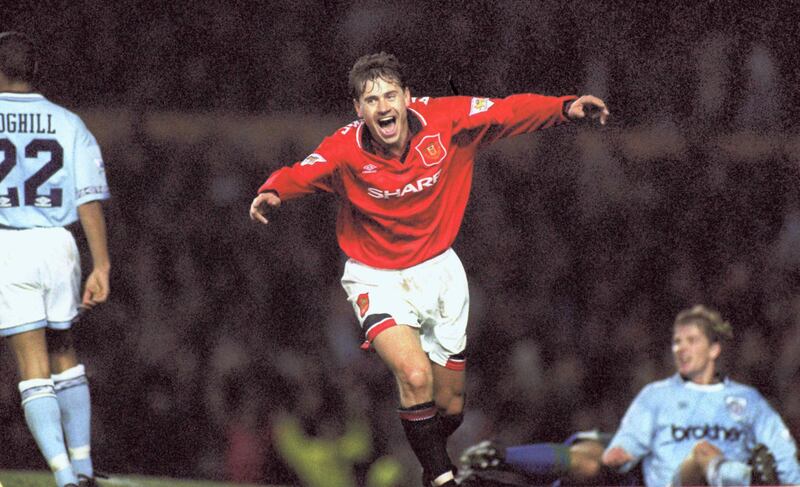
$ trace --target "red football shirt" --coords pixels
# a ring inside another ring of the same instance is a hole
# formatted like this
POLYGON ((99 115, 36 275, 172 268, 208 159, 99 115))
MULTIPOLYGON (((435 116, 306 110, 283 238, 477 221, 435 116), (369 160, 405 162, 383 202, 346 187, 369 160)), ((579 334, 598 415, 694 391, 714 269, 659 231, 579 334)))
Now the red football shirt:
POLYGON ((414 99, 409 106, 410 145, 403 160, 383 158, 369 150, 370 138, 368 129, 361 120, 349 124, 327 138, 304 160, 275 171, 260 188, 258 192, 275 191, 284 201, 320 191, 337 193, 340 203, 337 221, 337 236, 340 247, 348 257, 375 268, 400 269, 416 265, 443 252, 451 246, 460 228, 470 191, 475 153, 482 146, 502 138, 546 128, 566 121, 562 111, 564 103, 576 97, 553 97, 531 94, 520 94, 501 99, 463 97, 425 98, 414 99))

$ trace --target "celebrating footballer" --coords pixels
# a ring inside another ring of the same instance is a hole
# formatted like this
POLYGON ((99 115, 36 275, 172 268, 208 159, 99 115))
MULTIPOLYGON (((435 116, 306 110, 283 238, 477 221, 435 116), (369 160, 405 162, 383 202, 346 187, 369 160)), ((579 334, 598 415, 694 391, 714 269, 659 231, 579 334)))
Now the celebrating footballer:
POLYGON ((593 95, 552 97, 534 94, 519 94, 500 99, 471 97, 412 98, 396 56, 380 53, 360 57, 350 71, 349 86, 358 120, 334 132, 303 160, 273 172, 259 190, 249 209, 251 219, 267 224, 269 212, 284 201, 319 192, 335 193, 338 197, 337 241, 348 258, 341 281, 361 328, 364 349, 374 349, 393 374, 399 387, 399 416, 411 448, 422 465, 424 485, 455 486, 453 465, 446 450, 447 440, 463 420, 466 331, 469 302, 466 274, 452 246, 459 230, 469 196, 475 155, 478 149, 503 138, 531 132, 583 118, 605 124, 610 113, 603 101, 593 95))

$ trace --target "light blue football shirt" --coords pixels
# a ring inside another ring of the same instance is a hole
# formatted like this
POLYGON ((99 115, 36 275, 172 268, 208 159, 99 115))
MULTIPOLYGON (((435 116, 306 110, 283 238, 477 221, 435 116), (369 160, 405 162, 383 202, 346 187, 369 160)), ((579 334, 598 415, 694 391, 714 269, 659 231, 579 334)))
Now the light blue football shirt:
POLYGON ((647 384, 632 402, 608 448, 621 447, 642 463, 646 486, 664 486, 669 485, 681 463, 689 454, 696 443, 704 439, 718 447, 727 459, 746 463, 750 456, 750 449, 757 443, 764 443, 775 457, 781 484, 800 484, 800 469, 798 465, 796 444, 781 418, 755 389, 728 379, 716 384, 700 385, 684 380, 677 374, 670 378, 647 384))
POLYGON ((17 228, 48 227, 61 227, 78 220, 77 207, 91 201, 105 199, 110 197, 101 151, 94 137, 77 115, 36 93, 14 93, 2 92, 0 96, 0 225, 17 228))

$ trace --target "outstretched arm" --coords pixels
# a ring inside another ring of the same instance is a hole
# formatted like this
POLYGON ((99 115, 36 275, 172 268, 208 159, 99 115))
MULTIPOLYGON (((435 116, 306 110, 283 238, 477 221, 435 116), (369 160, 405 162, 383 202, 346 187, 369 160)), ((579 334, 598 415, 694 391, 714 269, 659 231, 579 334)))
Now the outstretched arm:
POLYGON ((109 284, 110 260, 108 249, 105 219, 100 201, 93 201, 80 205, 77 209, 79 218, 87 239, 93 263, 93 269, 86 281, 81 306, 88 309, 107 300, 110 290, 109 284))

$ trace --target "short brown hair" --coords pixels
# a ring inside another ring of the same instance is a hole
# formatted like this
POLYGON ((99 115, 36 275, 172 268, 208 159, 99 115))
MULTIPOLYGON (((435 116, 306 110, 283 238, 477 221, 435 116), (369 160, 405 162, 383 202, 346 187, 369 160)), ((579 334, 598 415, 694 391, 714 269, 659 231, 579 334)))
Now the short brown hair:
POLYGON ((21 33, 17 32, 4 32, 0 34, 0 72, 10 80, 14 81, 33 82, 36 74, 38 61, 37 49, 35 45, 28 37, 21 33))
POLYGON ((733 338, 733 332, 732 327, 728 321, 724 321, 719 312, 703 305, 696 305, 677 314, 674 324, 674 327, 693 324, 699 327, 707 337, 712 344, 733 338))
POLYGON ((373 81, 379 78, 397 83, 401 88, 405 89, 406 87, 402 71, 402 67, 398 60, 394 55, 381 52, 376 54, 370 54, 360 57, 354 64, 349 73, 349 87, 350 93, 354 100, 358 100, 365 90, 368 81, 373 81))

